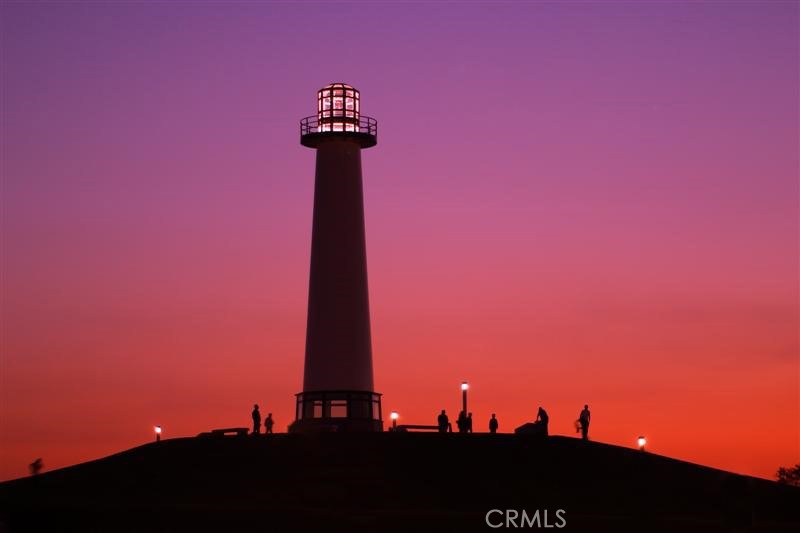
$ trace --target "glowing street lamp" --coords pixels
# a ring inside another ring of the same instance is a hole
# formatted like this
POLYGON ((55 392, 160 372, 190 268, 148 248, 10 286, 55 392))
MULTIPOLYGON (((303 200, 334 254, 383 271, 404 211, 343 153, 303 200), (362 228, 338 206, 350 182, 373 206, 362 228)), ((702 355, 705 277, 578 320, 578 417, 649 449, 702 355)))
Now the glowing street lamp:
POLYGON ((156 442, 159 442, 161 437, 162 430, 161 426, 156 426, 155 425, 154 430, 156 437, 156 442))
POLYGON ((467 381, 463 381, 461 385, 462 397, 462 409, 464 413, 465 417, 467 413, 467 392, 469 388, 469 385, 467 381))
POLYGON ((645 437, 640 435, 637 441, 640 451, 645 451, 646 439, 645 437))
POLYGON ((390 417, 392 421, 392 427, 393 431, 396 431, 397 423, 397 419, 399 418, 399 414, 395 411, 391 411, 390 417))

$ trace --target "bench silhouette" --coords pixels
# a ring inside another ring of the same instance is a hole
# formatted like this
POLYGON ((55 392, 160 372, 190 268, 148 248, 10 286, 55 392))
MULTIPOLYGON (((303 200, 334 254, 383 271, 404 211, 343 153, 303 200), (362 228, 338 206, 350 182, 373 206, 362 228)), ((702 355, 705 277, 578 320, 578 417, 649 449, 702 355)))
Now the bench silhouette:
POLYGON ((438 431, 439 427, 436 425, 417 425, 405 424, 403 425, 398 425, 395 430, 399 432, 406 432, 410 430, 431 431, 438 431))
POLYGON ((247 436, 250 428, 242 427, 235 427, 233 428, 228 428, 214 429, 209 432, 204 432, 199 434, 198 437, 213 437, 236 436, 247 436))

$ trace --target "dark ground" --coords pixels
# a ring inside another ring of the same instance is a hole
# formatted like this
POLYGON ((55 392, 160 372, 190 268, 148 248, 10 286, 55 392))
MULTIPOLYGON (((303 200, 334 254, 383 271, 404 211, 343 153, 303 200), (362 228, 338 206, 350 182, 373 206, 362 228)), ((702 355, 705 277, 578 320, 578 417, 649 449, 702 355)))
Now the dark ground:
MULTIPOLYGON (((485 522, 486 513, 492 509, 548 512, 550 525, 556 524, 555 510, 565 509, 566 527, 559 531, 800 531, 800 489, 708 468, 634 450, 561 437, 543 440, 516 435, 383 433, 173 439, 142 446, 102 459, 28 478, 0 483, 0 521, 7 531, 321 531, 493 531, 485 522)), ((496 512, 490 519, 498 523, 503 518, 496 512)))

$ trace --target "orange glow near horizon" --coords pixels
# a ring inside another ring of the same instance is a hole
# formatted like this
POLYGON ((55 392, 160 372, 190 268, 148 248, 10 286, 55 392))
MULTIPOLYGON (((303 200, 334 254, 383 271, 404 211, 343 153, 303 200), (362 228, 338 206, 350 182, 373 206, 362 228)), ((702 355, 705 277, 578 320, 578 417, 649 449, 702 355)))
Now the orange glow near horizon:
POLYGON ((361 123, 358 138, 380 133, 380 143, 362 154, 374 391, 382 394, 384 428, 393 409, 405 424, 434 425, 443 408, 454 422, 462 405, 460 385, 467 378, 475 432, 486 432, 493 412, 503 433, 535 419, 539 405, 549 413, 549 434, 577 437, 574 424, 585 403, 591 409, 590 439, 635 449, 638 434, 648 437, 647 452, 766 478, 800 461, 799 320, 798 2, 730 2, 512 2, 321 4, 313 10, 295 3, 250 2, 241 10, 213 2, 2 2, 0 178, 0 480, 23 476, 38 456, 48 471, 155 441, 154 424, 161 424, 164 438, 193 436, 214 428, 251 427, 251 406, 272 414, 279 433, 293 421, 303 377, 313 200, 315 151, 300 145, 299 134, 324 112, 319 88, 343 79, 362 92, 336 121, 361 123), (341 28, 332 44, 320 48, 319 28, 341 28))

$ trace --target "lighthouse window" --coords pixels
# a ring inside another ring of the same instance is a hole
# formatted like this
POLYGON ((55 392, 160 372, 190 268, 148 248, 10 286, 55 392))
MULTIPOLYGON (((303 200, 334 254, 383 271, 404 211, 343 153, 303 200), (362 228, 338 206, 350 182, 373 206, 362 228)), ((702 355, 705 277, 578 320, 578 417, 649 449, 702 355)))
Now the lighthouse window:
POLYGON ((347 402, 344 400, 340 401, 330 401, 330 417, 335 418, 346 418, 348 414, 347 409, 347 402))
POLYGON ((322 400, 312 400, 304 399, 302 405, 302 418, 318 418, 322 417, 322 400))
POLYGON ((331 116, 331 112, 330 110, 331 106, 331 102, 330 98, 322 98, 321 103, 321 117, 326 118, 331 116))

